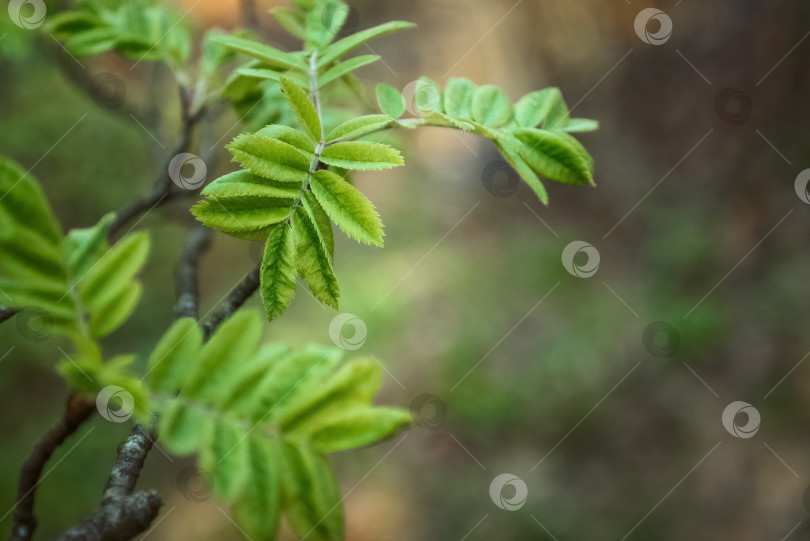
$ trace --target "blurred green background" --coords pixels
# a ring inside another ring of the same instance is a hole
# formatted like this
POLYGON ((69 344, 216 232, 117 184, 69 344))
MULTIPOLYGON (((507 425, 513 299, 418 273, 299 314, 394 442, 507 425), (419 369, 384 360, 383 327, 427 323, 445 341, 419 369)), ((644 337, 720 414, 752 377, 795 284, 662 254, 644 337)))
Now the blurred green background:
MULTIPOLYGON (((810 296, 810 207, 797 197, 793 181, 807 165, 810 146, 810 4, 788 0, 632 3, 600 0, 356 0, 352 20, 362 29, 394 18, 415 21, 420 27, 370 44, 385 62, 359 72, 369 88, 381 80, 401 89, 423 74, 441 83, 456 75, 502 86, 513 100, 534 89, 558 85, 577 115, 600 120, 602 129, 579 138, 596 157, 596 188, 549 185, 551 204, 546 209, 501 161, 491 143, 466 134, 430 129, 398 134, 408 165, 392 172, 357 175, 356 182, 377 206, 388 228, 385 250, 362 247, 337 234, 336 270, 343 289, 341 309, 364 320, 369 335, 357 354, 377 356, 389 372, 379 402, 407 406, 426 393, 437 397, 417 413, 423 424, 391 442, 336 457, 351 540, 571 539, 746 540, 810 538, 804 492, 810 482, 810 366, 806 366, 810 296), (725 406, 736 400, 751 403, 763 418, 754 438, 734 438, 720 423, 725 406), (575 278, 562 267, 561 251, 576 239, 598 248, 601 266, 592 278, 575 278), (655 6, 673 21, 673 37, 658 47, 643 42, 633 28, 639 10, 655 6), (501 510, 490 497, 490 482, 500 473, 512 473, 528 485, 527 503, 516 511, 501 510), (643 340, 645 328, 666 321, 668 331, 643 340)), ((136 66, 111 54, 74 62, 48 34, 17 28, 1 13, 0 32, 0 152, 18 161, 41 181, 65 228, 88 226, 150 188, 178 135, 178 107, 169 72, 144 62, 136 66), (115 111, 97 106, 88 94, 86 80, 99 73, 114 73, 126 82, 126 101, 115 111)), ((68 391, 52 369, 67 346, 57 338, 27 341, 13 320, 0 327, 0 453, 0 516, 14 504, 19 467, 35 440, 58 419, 68 391)), ((53 537, 96 508, 126 426, 94 418, 50 462, 38 493, 39 538, 53 537)), ((143 301, 131 321, 107 340, 104 353, 137 352, 143 360, 173 318, 174 265, 189 225, 189 197, 151 214, 137 226, 154 232, 143 301)), ((149 539, 242 539, 215 500, 193 501, 206 489, 185 483, 181 474, 192 462, 152 451, 138 486, 159 488, 167 505, 149 539)), ((257 247, 218 234, 200 272, 205 314, 255 265, 257 247)), ((301 286, 290 311, 266 329, 266 340, 330 343, 329 326, 336 313, 320 305, 301 286)), ((198 133, 195 150, 206 157, 210 179, 233 169, 222 146, 240 131, 236 116, 227 110, 198 133)), ((213 26, 237 28, 243 15, 239 3, 187 0, 176 7, 198 31, 213 26)), ((259 22, 277 45, 296 46, 263 11, 278 2, 259 2, 259 22)), ((10 512, 0 525, 10 529, 10 512)))

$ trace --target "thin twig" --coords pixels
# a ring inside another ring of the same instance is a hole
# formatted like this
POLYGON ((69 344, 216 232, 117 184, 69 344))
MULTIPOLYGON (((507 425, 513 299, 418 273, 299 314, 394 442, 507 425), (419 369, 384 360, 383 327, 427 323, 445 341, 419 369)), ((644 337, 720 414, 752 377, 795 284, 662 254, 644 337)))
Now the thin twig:
POLYGON ((243 23, 245 27, 261 34, 261 26, 258 18, 256 0, 241 0, 241 7, 243 23))
POLYGON ((260 277, 261 267, 260 265, 243 278, 243 279, 231 292, 226 299, 209 319, 203 327, 204 334, 206 338, 210 337, 213 333, 225 320, 236 312, 256 291, 259 287, 260 283, 260 277))
POLYGON ((2 323, 16 315, 20 310, 6 306, 0 306, 0 323, 2 323))
POLYGON ((175 311, 178 318, 189 317, 199 320, 199 262, 202 255, 211 245, 212 231, 204 226, 196 226, 189 234, 177 268, 176 278, 177 300, 175 311))
POLYGON ((55 451, 66 439, 76 432, 81 425, 90 417, 95 410, 95 404, 82 399, 72 393, 68 399, 65 409, 64 417, 46 433, 34 447, 21 469, 16 508, 14 512, 11 541, 27 541, 31 539, 37 524, 34 514, 34 507, 36 491, 44 467, 55 451))
POLYGON ((128 224, 142 214, 165 203, 184 191, 174 185, 169 172, 169 166, 173 158, 177 155, 187 151, 191 144, 194 129, 205 110, 192 111, 193 106, 187 89, 180 87, 180 93, 181 111, 183 128, 182 129, 181 140, 166 161, 155 182, 153 190, 116 214, 116 218, 110 226, 108 233, 108 238, 113 238, 128 224))
POLYGON ((157 492, 152 490, 133 493, 141 470, 155 439, 154 430, 135 425, 127 439, 119 447, 116 461, 106 486, 100 508, 91 515, 59 537, 57 541, 113 541, 129 539, 147 530, 158 514, 163 503, 157 492))

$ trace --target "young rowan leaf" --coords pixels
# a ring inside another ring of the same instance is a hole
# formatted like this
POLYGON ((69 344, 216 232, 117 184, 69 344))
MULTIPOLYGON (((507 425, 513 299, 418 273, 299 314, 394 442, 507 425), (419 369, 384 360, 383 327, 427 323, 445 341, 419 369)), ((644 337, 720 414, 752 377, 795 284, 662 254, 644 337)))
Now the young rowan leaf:
POLYGON ((182 389, 183 394, 190 398, 213 405, 218 405, 227 393, 227 385, 234 379, 242 362, 253 354, 258 346, 261 334, 261 319, 255 311, 239 311, 227 320, 202 348, 186 376, 182 389))
POLYGON ((236 425, 225 422, 214 422, 209 425, 210 432, 205 439, 207 445, 203 445, 200 451, 199 462, 200 468, 210 474, 212 478, 212 489, 218 497, 230 501, 238 499, 248 484, 252 482, 252 473, 250 461, 248 436, 245 429, 236 425))
POLYGON ((338 372, 311 389, 307 389, 297 395, 285 410, 283 417, 280 417, 282 432, 291 436, 303 436, 311 434, 311 429, 323 418, 357 405, 368 405, 379 388, 382 380, 382 367, 372 358, 358 358, 346 363, 338 372))
POLYGON ((254 174, 246 170, 240 170, 225 175, 212 182, 202 190, 201 194, 213 198, 246 197, 289 199, 291 203, 300 193, 300 187, 293 184, 274 181, 254 174))
POLYGON ((147 364, 147 373, 149 385, 153 390, 170 394, 179 389, 191 367, 189 363, 195 362, 203 341, 202 331, 197 322, 191 318, 182 318, 172 325, 152 352, 147 364))
MULTIPOLYGON (((149 236, 145 233, 133 233, 123 239, 92 265, 85 275, 76 278, 83 306, 91 312, 104 312, 109 315, 117 311, 121 317, 121 312, 131 313, 133 298, 140 294, 130 290, 127 294, 123 291, 131 287, 133 279, 145 262, 149 248, 149 236), (123 303, 123 306, 109 305, 114 302, 123 303)), ((102 330, 111 331, 110 322, 105 323, 98 320, 98 316, 91 317, 91 334, 97 338, 103 335, 102 330)))
POLYGON ((356 170, 382 170, 404 165, 404 162, 399 151, 384 144, 360 141, 334 143, 326 147, 321 154, 321 161, 329 165, 356 170))
POLYGON ((547 129, 564 129, 568 124, 570 115, 559 88, 548 88, 525 95, 515 106, 515 117, 519 126, 527 128, 534 128, 541 124, 547 129))
POLYGON ((7 225, 8 221, 12 221, 28 230, 35 232, 55 246, 62 242, 62 231, 38 182, 14 162, 4 158, 0 158, 0 202, 0 223, 7 226, 0 229, 0 235, 11 234, 11 226, 7 225))
POLYGON ((340 295, 339 285, 332 266, 332 259, 318 230, 318 226, 302 205, 295 209, 292 219, 292 227, 295 234, 296 250, 296 261, 298 273, 308 284, 313 295, 320 301, 338 310, 338 302, 340 295))
POLYGON ((323 381, 328 378, 342 358, 342 350, 320 346, 309 345, 299 351, 292 352, 278 360, 261 381, 251 402, 251 422, 264 421, 270 423, 276 423, 285 416, 288 409, 298 396, 309 394, 322 385, 323 381))
POLYGON ((551 180, 568 184, 593 184, 593 178, 590 165, 585 157, 581 155, 579 149, 563 136, 554 132, 529 128, 513 130, 514 135, 526 146, 524 158, 533 170, 551 180))
POLYGON ((521 177, 533 190, 544 205, 548 205, 548 194, 538 176, 526 162, 520 154, 513 152, 504 146, 496 139, 495 144, 505 159, 515 170, 521 177))
POLYGON ((306 91, 289 79, 285 77, 281 77, 280 82, 286 100, 289 105, 295 114, 299 122, 309 136, 314 141, 320 141, 322 137, 322 133, 321 123, 319 119, 318 113, 308 96, 306 91))
POLYGON ((235 519, 242 527, 250 539, 274 539, 279 526, 280 516, 280 478, 278 467, 281 461, 281 453, 278 442, 261 438, 254 434, 250 434, 244 441, 248 445, 249 468, 251 472, 251 478, 240 495, 234 502, 232 510, 235 519))
POLYGON ((258 131, 257 134, 265 137, 269 137, 288 144, 307 154, 307 158, 310 160, 315 151, 315 147, 313 142, 308 135, 297 129, 288 126, 277 124, 273 124, 265 127, 258 131))
POLYGON ((222 34, 212 37, 213 40, 228 48, 248 55, 261 61, 269 67, 287 70, 294 69, 306 70, 306 65, 302 58, 293 54, 284 52, 264 44, 252 40, 231 35, 222 34))
POLYGON ((227 147, 241 165, 253 173, 276 181, 301 183, 306 180, 309 167, 309 161, 305 155, 293 146, 275 139, 255 133, 245 133, 236 137, 227 147))
POLYGON ((204 225, 218 230, 235 237, 246 239, 263 238, 268 227, 286 220, 290 213, 293 199, 252 196, 213 197, 200 202, 191 209, 191 213, 204 225))
POLYGON ((305 23, 305 49, 310 50, 316 50, 320 49, 332 41, 343 26, 349 13, 349 7, 341 0, 318 0, 307 7, 305 23))
POLYGON ((261 266, 261 280, 260 293, 269 319, 273 320, 284 312, 289 306, 295 294, 296 277, 295 254, 295 240, 291 227, 285 223, 281 223, 270 230, 261 266))
POLYGON ((383 225, 373 205, 364 195, 333 172, 324 170, 314 172, 310 183, 312 192, 334 223, 350 237, 358 241, 378 246, 383 246, 383 225))
POLYGON ((63 249, 65 262, 70 276, 83 277, 95 263, 102 258, 109 249, 107 238, 109 226, 115 218, 115 213, 108 213, 95 226, 88 228, 71 230, 65 238, 63 249))
POLYGON ((203 444, 210 429, 210 424, 216 421, 201 408, 191 407, 174 398, 161 408, 161 415, 159 433, 159 438, 166 447, 168 451, 177 455, 186 455, 196 452, 203 444))
POLYGON ((599 130, 599 122, 595 120, 582 118, 572 118, 563 129, 567 132, 587 132, 599 130))
MULTIPOLYGON (((413 94, 410 98, 414 109, 418 110, 420 115, 424 117, 431 114, 443 114, 444 112, 442 91, 439 85, 430 78, 422 76, 412 84, 412 88, 413 94)), ((415 112, 412 108, 410 112, 415 112)))
POLYGON ((353 71, 377 61, 380 57, 376 55, 361 55, 339 63, 335 65, 318 78, 319 87, 323 87, 336 80, 353 71))
POLYGON ((287 30, 290 34, 303 40, 305 37, 304 17, 300 15, 297 11, 284 7, 274 7, 269 10, 282 27, 287 30))
POLYGON ((317 227, 320 239, 323 244, 324 248, 329 255, 330 261, 334 256, 334 241, 331 221, 313 193, 309 189, 303 193, 302 199, 302 203, 308 214, 317 227))
POLYGON ((142 285, 138 282, 132 282, 123 287, 116 295, 108 299, 92 309, 88 325, 89 333, 94 337, 103 337, 113 332, 129 318, 134 311, 141 297, 142 285))
POLYGON ((235 70, 232 76, 226 83, 225 89, 223 91, 223 97, 227 97, 233 99, 244 96, 246 88, 252 89, 256 82, 252 79, 261 79, 278 82, 280 81, 281 77, 286 77, 300 85, 308 85, 308 79, 305 74, 291 71, 281 72, 269 69, 257 67, 250 67, 251 63, 246 65, 235 70))
POLYGON ((392 118, 388 115, 369 115, 360 117, 344 122, 331 131, 327 137, 327 143, 332 143, 341 140, 352 140, 367 135, 385 128, 392 124, 392 118))
MULTIPOLYGON (((260 320, 256 312, 244 311, 238 312, 214 332, 208 344, 201 348, 202 335, 199 326, 191 319, 182 320, 170 329, 150 359, 150 384, 161 392, 155 402, 161 416, 160 433, 170 451, 179 454, 198 453, 200 465, 212 475, 214 494, 232 503, 233 516, 247 535, 260 539, 274 536, 282 510, 301 539, 330 541, 343 539, 344 523, 338 487, 329 461, 318 449, 345 449, 370 443, 375 439, 389 437, 407 424, 411 417, 407 411, 372 407, 370 402, 381 384, 382 368, 373 358, 354 360, 335 372, 343 352, 336 348, 308 346, 297 352, 278 345, 256 351, 260 335, 260 320)), ((292 238, 293 233, 271 235, 268 250, 275 239, 292 238)), ((291 229, 285 223, 278 228, 291 229)))
POLYGON ((499 87, 492 85, 485 85, 475 89, 472 101, 472 115, 474 120, 486 126, 493 127, 499 127, 505 125, 511 117, 512 113, 512 106, 505 94, 499 87))
POLYGON ((351 35, 336 42, 327 47, 318 58, 318 66, 323 66, 329 63, 352 50, 367 41, 374 38, 387 34, 416 26, 415 24, 401 21, 392 21, 351 35))
POLYGON ((444 94, 444 110, 449 117, 457 119, 473 119, 473 98, 476 92, 476 85, 468 79, 464 78, 452 78, 447 83, 444 94))
POLYGON ((328 459, 323 455, 315 452, 303 445, 289 442, 282 445, 285 466, 282 470, 282 488, 284 512, 291 526, 298 536, 309 541, 342 541, 345 534, 345 523, 338 484, 328 459))
POLYGON ((395 408, 359 406, 338 411, 328 416, 321 418, 309 428, 309 440, 314 449, 324 453, 333 452, 355 448, 395 435, 410 426, 412 419, 409 412, 395 408))
POLYGON ((398 90, 391 86, 384 83, 379 83, 375 89, 376 97, 380 109, 384 114, 398 120, 404 113, 406 109, 404 100, 402 95, 398 90))

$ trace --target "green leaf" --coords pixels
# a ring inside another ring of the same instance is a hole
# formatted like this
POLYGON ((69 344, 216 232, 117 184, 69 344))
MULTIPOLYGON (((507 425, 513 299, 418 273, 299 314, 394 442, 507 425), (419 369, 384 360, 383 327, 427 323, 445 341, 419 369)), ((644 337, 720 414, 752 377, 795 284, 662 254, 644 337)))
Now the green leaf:
POLYGON ((243 428, 226 422, 216 422, 210 424, 210 433, 206 438, 208 445, 204 445, 201 451, 199 461, 201 469, 210 473, 213 481, 212 486, 214 492, 220 498, 231 501, 238 499, 245 488, 251 481, 252 471, 250 461, 248 436, 243 428))
POLYGON ((295 278, 296 274, 295 255, 295 241, 292 230, 287 224, 282 223, 270 230, 261 267, 261 280, 260 293, 269 319, 273 320, 284 312, 289 306, 295 293, 295 278))
POLYGON ((321 452, 333 452, 355 448, 395 435, 410 426, 412 419, 409 412, 396 408, 360 406, 337 412, 330 416, 319 419, 318 423, 310 428, 309 439, 314 449, 321 452))
POLYGON ((335 65, 318 78, 318 83, 321 88, 351 72, 362 67, 377 61, 380 57, 377 55, 362 55, 350 59, 335 65))
POLYGON ((281 26, 294 36, 300 39, 305 39, 305 30, 303 17, 298 14, 300 13, 285 7, 274 7, 268 11, 274 16, 281 26))
POLYGON ((307 50, 319 49, 331 42, 343 26, 349 13, 349 7, 341 0, 319 0, 310 7, 305 19, 306 33, 305 46, 307 50))
POLYGON ((411 96, 413 109, 410 111, 418 110, 421 116, 426 117, 432 114, 440 114, 444 113, 443 104, 443 98, 441 89, 437 83, 431 79, 423 76, 413 83, 412 83, 413 95, 411 96))
POLYGON ((95 263, 90 268, 85 275, 81 276, 78 283, 83 306, 90 312, 89 330, 92 336, 101 337, 116 329, 131 313, 140 295, 140 285, 133 285, 133 279, 145 262, 149 248, 149 238, 147 233, 133 233, 124 238, 95 263))
POLYGON ((320 301, 338 310, 338 302, 340 295, 339 285, 332 266, 332 259, 330 254, 327 250, 325 241, 322 237, 314 219, 303 206, 298 206, 292 217, 292 227, 295 235, 296 249, 296 261, 298 273, 307 283, 314 296, 320 301))
POLYGON ((210 426, 215 420, 203 409, 186 405, 179 400, 171 400, 161 410, 159 433, 159 438, 168 451, 177 455, 185 455, 193 453, 203 445, 206 439, 206 434, 210 432, 210 426))
POLYGON ((476 85, 468 79, 464 78, 452 78, 447 83, 444 94, 444 109, 449 117, 457 119, 473 119, 473 98, 476 92, 476 85))
POLYGON ((277 442, 256 437, 251 435, 242 442, 248 446, 247 454, 249 458, 251 477, 250 482, 246 484, 243 492, 235 501, 233 507, 233 513, 236 520, 242 527, 250 539, 274 539, 279 526, 280 514, 280 497, 278 465, 281 459, 281 453, 277 442))
POLYGON ((569 122, 563 129, 567 132, 587 132, 599 130, 599 122, 591 119, 577 118, 572 118, 569 122))
POLYGON ((300 193, 300 187, 291 184, 274 181, 254 174, 245 170, 240 170, 225 175, 212 182, 201 191, 203 195, 214 198, 239 197, 274 198, 294 200, 300 193))
MULTIPOLYGON (((340 349, 310 346, 296 352, 278 344, 257 350, 261 325, 259 314, 246 310, 238 312, 217 330, 203 348, 200 327, 190 318, 174 324, 150 358, 149 382, 159 393, 154 403, 160 416, 160 437, 170 451, 177 454, 198 453, 200 466, 212 475, 215 495, 232 503, 232 516, 251 539, 266 539, 275 536, 282 510, 300 539, 330 541, 344 538, 344 520, 340 494, 330 463, 317 449, 344 449, 368 444, 375 438, 389 437, 409 422, 408 411, 371 407, 371 402, 381 383, 382 368, 371 358, 354 360, 335 372, 343 353, 340 349)), ((271 240, 284 237, 291 238, 292 233, 271 234, 271 240)), ((99 360, 92 367, 105 367, 99 360)))
POLYGON ((526 162, 521 155, 513 152, 496 140, 495 144, 505 159, 516 171, 521 177, 533 190, 544 205, 548 205, 548 194, 538 176, 526 162))
MULTIPOLYGON (((62 238, 61 229, 37 181, 15 163, 5 158, 0 158, 0 208, 2 212, 0 216, 0 224, 6 225, 8 220, 12 220, 18 224, 25 225, 27 229, 40 235, 43 239, 55 244, 60 243, 62 238)), ((0 235, 11 230, 4 226, 0 231, 0 235)))
POLYGON ((294 112, 299 122, 309 136, 314 141, 320 141, 322 137, 322 131, 321 124, 318 113, 313 104, 309 99, 306 91, 286 77, 281 77, 280 82, 286 100, 291 108, 294 112))
POLYGON ((98 306, 92 311, 88 325, 91 336, 98 337, 102 337, 111 333, 121 326, 131 315, 134 311, 141 297, 142 290, 142 286, 138 281, 125 286, 114 296, 110 298, 98 306))
POLYGON ((345 521, 341 504, 341 497, 335 476, 327 458, 321 454, 315 452, 304 446, 293 443, 285 443, 282 448, 285 460, 282 481, 283 504, 285 513, 293 529, 300 538, 310 541, 343 541, 345 533, 345 521))
POLYGON ((302 183, 306 180, 309 167, 309 161, 305 155, 293 146, 275 139, 255 133, 246 133, 238 136, 228 146, 234 157, 241 165, 253 173, 267 178, 283 182, 289 182, 302 183))
POLYGON ((399 151, 384 144, 360 141, 334 143, 325 148, 321 154, 321 161, 329 165, 356 170, 382 170, 404 165, 404 162, 399 151))
POLYGON ((341 124, 331 131, 327 137, 327 143, 332 143, 339 140, 349 140, 358 138, 375 132, 385 128, 392 124, 391 116, 387 115, 372 115, 364 116, 352 119, 341 124))
POLYGON ((212 197, 201 202, 191 209, 192 214, 204 225, 218 230, 229 235, 246 240, 263 239, 271 227, 286 220, 290 214, 293 200, 273 197, 260 197, 256 195, 246 196, 212 197))
MULTIPOLYGON (((275 70, 260 68, 243 67, 234 70, 234 76, 242 76, 252 78, 262 79, 279 82, 282 76, 289 78, 301 86, 307 84, 308 80, 304 75, 297 72, 288 71, 283 73, 275 70)), ((229 80, 223 92, 223 96, 233 98, 236 93, 237 80, 234 78, 229 80)))
POLYGON ((261 61, 270 67, 281 69, 294 69, 307 70, 305 62, 299 56, 284 52, 264 44, 251 40, 231 35, 223 35, 212 36, 213 40, 231 49, 248 55, 261 61))
POLYGON ((575 145, 562 135, 553 132, 537 129, 526 128, 513 131, 514 135, 527 146, 524 158, 534 171, 554 181, 569 184, 593 184, 593 178, 590 164, 575 145))
POLYGON ((559 88, 548 88, 540 91, 533 92, 523 97, 515 106, 515 117, 520 127, 534 128, 541 124, 548 129, 562 129, 568 125, 570 115, 559 88))
POLYGON ((288 144, 307 154, 307 158, 310 160, 316 149, 313 142, 308 135, 297 129, 288 126, 277 124, 264 127, 257 132, 259 135, 272 138, 288 144))
POLYGON ((340 40, 327 47, 318 58, 318 66, 323 66, 344 55, 365 42, 377 37, 394 32, 416 26, 412 23, 397 21, 392 21, 354 34, 340 40))
POLYGON ((310 434, 313 427, 318 425, 323 418, 327 418, 350 407, 369 404, 374 395, 379 389, 382 378, 382 369, 380 364, 371 358, 358 358, 346 363, 338 372, 310 389, 305 389, 292 400, 280 420, 283 433, 297 437, 305 437, 310 434))
POLYGON ((194 362, 202 345, 203 338, 202 331, 197 322, 191 318, 182 318, 174 323, 166 333, 153 351, 148 361, 147 368, 148 383, 153 390, 170 394, 178 390, 186 374, 191 368, 190 363, 194 362))
POLYGON ((375 89, 377 101, 381 111, 385 114, 395 119, 399 119, 404 113, 406 109, 402 95, 398 90, 391 86, 384 83, 379 83, 375 89))
POLYGON ((310 394, 323 385, 342 358, 342 351, 334 348, 310 345, 300 351, 286 354, 277 360, 261 381, 251 401, 251 423, 259 422, 276 423, 284 418, 290 406, 298 396, 310 394))
POLYGON ((201 352, 186 376, 182 390, 187 395, 211 405, 220 405, 227 394, 227 386, 237 372, 240 364, 254 353, 259 344, 261 333, 261 319, 255 311, 239 311, 227 320, 203 347, 201 352))
POLYGON ((320 169, 313 174, 310 184, 313 193, 333 222, 350 237, 360 242, 379 246, 383 246, 383 225, 373 205, 364 195, 333 172, 320 169))
POLYGON ((310 190, 303 192, 302 203, 308 214, 317 226, 318 230, 319 236, 324 245, 325 250, 329 253, 330 261, 334 256, 334 243, 332 227, 330 220, 315 196, 310 190))
POLYGON ((512 113, 512 106, 505 94, 499 87, 492 85, 485 85, 475 89, 472 101, 472 115, 474 120, 486 126, 495 127, 499 127, 505 125, 511 117, 512 113))
POLYGON ((102 258, 109 249, 107 237, 109 227, 115 218, 115 213, 108 213, 96 225, 90 228, 71 230, 65 238, 64 248, 64 258, 70 275, 78 277, 84 276, 96 261, 102 258))

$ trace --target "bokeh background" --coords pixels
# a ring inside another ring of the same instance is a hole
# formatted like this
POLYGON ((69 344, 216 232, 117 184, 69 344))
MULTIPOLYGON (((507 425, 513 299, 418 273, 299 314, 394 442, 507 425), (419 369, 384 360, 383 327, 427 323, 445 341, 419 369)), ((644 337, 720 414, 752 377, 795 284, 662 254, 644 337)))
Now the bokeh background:
MULTIPOLYGON (((513 100, 534 89, 558 85, 576 114, 601 121, 601 130, 580 137, 596 158, 596 188, 549 185, 551 204, 544 208, 483 139, 445 130, 427 129, 397 135, 409 165, 392 172, 357 175, 357 183, 378 207, 388 228, 385 250, 362 247, 338 236, 336 268, 343 290, 343 309, 366 322, 368 336, 359 353, 378 357, 388 370, 380 403, 415 407, 421 426, 378 446, 335 456, 352 540, 572 539, 747 540, 809 539, 810 363, 803 363, 810 349, 810 207, 797 195, 793 181, 810 163, 810 4, 793 0, 741 0, 641 2, 637 0, 354 0, 353 21, 362 29, 395 18, 419 23, 418 29, 386 37, 370 45, 386 61, 359 72, 369 88, 381 80, 401 89, 423 74, 443 83, 453 75, 502 86, 513 100), (594 245, 600 256, 599 270, 590 278, 577 278, 563 269, 561 253, 575 239, 594 245), (762 415, 755 437, 736 438, 723 427, 721 413, 733 401, 747 401, 762 415), (660 46, 642 42, 633 27, 640 10, 661 8, 673 21, 672 37, 660 46), (516 511, 502 510, 490 498, 490 482, 502 472, 517 476, 528 488, 526 503, 516 511)), ((21 30, 0 14, 0 152, 34 169, 65 227, 84 227, 148 190, 178 135, 178 107, 169 72, 145 62, 136 66, 110 54, 76 63, 46 34, 21 30), (87 79, 98 73, 115 73, 126 82, 126 104, 114 110, 97 107, 87 90, 87 79)), ((13 506, 18 470, 33 443, 59 416, 68 391, 53 370, 66 345, 56 338, 32 342, 12 321, 0 327, 0 515, 13 506)), ((118 444, 130 428, 95 418, 58 452, 38 492, 39 539, 54 536, 96 508, 118 444)), ((174 263, 190 222, 187 198, 148 216, 139 226, 152 229, 156 242, 144 279, 147 291, 134 319, 105 342, 106 352, 138 352, 143 360, 173 317, 174 263)), ((185 481, 190 461, 152 451, 139 486, 159 488, 167 504, 149 539, 243 539, 215 500, 194 501, 205 489, 185 481)), ((254 264, 258 247, 218 235, 202 266, 203 312, 208 311, 254 264)), ((301 286, 291 310, 265 330, 267 340, 328 343, 333 311, 318 305, 301 286)), ((195 147, 207 155, 209 179, 233 169, 222 146, 240 131, 235 114, 227 110, 200 130, 195 147)), ((216 25, 230 30, 242 24, 242 7, 234 1, 185 0, 176 7, 198 31, 216 25)), ((278 2, 258 2, 258 21, 275 44, 297 47, 263 11, 278 2)))

